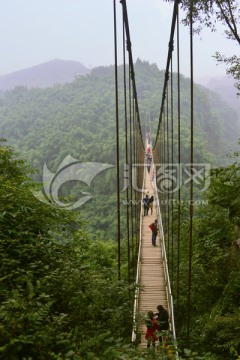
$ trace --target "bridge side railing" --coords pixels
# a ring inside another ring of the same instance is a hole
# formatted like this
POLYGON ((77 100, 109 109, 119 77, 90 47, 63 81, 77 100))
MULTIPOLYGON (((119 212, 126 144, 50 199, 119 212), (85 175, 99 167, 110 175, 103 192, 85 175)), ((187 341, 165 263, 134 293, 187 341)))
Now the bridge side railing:
MULTIPOLYGON (((172 332, 174 340, 176 341, 176 335, 175 326, 174 315, 173 300, 168 269, 168 262, 166 252, 165 242, 164 235, 162 220, 161 212, 160 209, 160 205, 158 195, 157 198, 157 212, 159 221, 160 229, 160 238, 162 253, 164 269, 165 280, 165 284, 167 297, 168 308, 169 312, 170 324, 170 329, 172 332)), ((154 176, 153 185, 155 194, 157 194, 156 175, 156 170, 153 162, 153 170, 155 175, 154 176)))
POLYGON ((137 341, 136 340, 137 332, 137 316, 138 312, 139 294, 139 288, 141 268, 141 251, 142 245, 141 247, 142 237, 142 223, 143 215, 142 217, 143 208, 142 203, 143 205, 144 190, 144 186, 146 171, 146 166, 144 166, 143 182, 142 187, 141 203, 140 218, 140 225, 139 244, 138 257, 137 264, 136 281, 136 285, 134 302, 133 321, 132 341, 133 342, 137 341))

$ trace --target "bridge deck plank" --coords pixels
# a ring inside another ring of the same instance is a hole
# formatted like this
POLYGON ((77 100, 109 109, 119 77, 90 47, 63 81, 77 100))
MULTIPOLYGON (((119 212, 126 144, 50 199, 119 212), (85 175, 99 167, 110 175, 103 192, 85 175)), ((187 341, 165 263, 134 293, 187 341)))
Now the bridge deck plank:
MULTIPOLYGON (((157 247, 152 246, 151 239, 152 233, 149 226, 157 217, 157 212, 156 205, 154 202, 153 209, 153 214, 149 214, 148 216, 143 216, 142 223, 141 257, 140 278, 140 288, 138 306, 138 310, 141 315, 147 314, 147 312, 151 310, 157 313, 157 305, 161 304, 168 309, 165 281, 162 252, 159 235, 156 240, 157 247)), ((154 194, 154 189, 152 183, 152 168, 150 174, 146 173, 144 188, 148 190, 150 194, 154 195, 154 199, 156 199, 156 194, 154 194)), ((141 333, 141 347, 146 347, 146 341, 145 337, 146 329, 144 322, 140 326, 139 330, 141 333)))

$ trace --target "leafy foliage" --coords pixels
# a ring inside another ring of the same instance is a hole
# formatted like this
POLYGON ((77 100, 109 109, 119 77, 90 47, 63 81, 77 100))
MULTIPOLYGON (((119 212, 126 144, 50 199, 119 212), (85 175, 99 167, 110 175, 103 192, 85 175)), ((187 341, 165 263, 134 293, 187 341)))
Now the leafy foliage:
MULTIPOLYGON (((206 195, 209 204, 196 207, 194 219, 194 232, 192 262, 191 313, 191 348, 201 353, 202 349, 213 354, 219 359, 228 359, 232 347, 238 354, 240 350, 239 334, 240 312, 240 279, 239 275, 240 265, 240 250, 236 240, 239 236, 239 214, 240 208, 239 197, 240 193, 239 160, 237 156, 234 163, 225 168, 212 169, 210 186, 206 195)), ((181 245, 179 303, 179 342, 184 341, 186 335, 187 299, 184 295, 184 290, 188 289, 189 257, 188 230, 190 226, 187 219, 181 224, 181 245)))
POLYGON ((0 149, 0 162, 1 170, 0 185, 1 189, 0 196, 0 283, 0 359, 60 359, 103 358, 112 334, 117 338, 121 338, 121 344, 130 337, 132 322, 132 301, 129 295, 129 288, 124 283, 118 283, 116 271, 117 248, 115 243, 91 242, 87 234, 81 230, 81 225, 72 213, 57 210, 38 201, 31 193, 33 186, 28 180, 27 173, 29 169, 25 162, 17 158, 10 147, 2 145, 0 149), (65 238, 59 238, 59 233, 65 238))

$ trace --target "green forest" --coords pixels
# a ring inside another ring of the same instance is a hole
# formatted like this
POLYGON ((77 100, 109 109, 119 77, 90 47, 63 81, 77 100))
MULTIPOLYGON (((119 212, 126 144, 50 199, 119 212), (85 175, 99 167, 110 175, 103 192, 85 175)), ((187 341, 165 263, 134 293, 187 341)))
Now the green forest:
MULTIPOLYGON (((121 282, 118 278, 117 265, 116 141, 114 66, 94 68, 89 75, 76 77, 73 82, 44 89, 30 89, 19 87, 0 95, 0 188, 0 248, 0 359, 58 359, 145 359, 148 355, 131 345, 132 321, 133 317, 134 275, 129 285, 127 266, 126 217, 121 215, 121 282), (46 195, 41 202, 34 194, 41 192, 44 183, 43 168, 54 179, 61 172, 59 166, 68 166, 67 159, 73 159, 77 163, 99 163, 107 165, 91 182, 71 180, 59 186, 59 201, 66 205, 77 201, 88 194, 92 197, 78 208, 72 211, 49 204, 46 195)), ((193 273, 191 331, 191 349, 186 349, 186 294, 187 280, 189 221, 186 207, 182 206, 181 246, 178 327, 179 358, 219 360, 226 359, 238 359, 240 352, 240 243, 240 166, 238 140, 239 126, 237 115, 219 96, 194 83, 194 162, 211 164, 210 187, 197 197, 206 201, 194 209, 193 273)), ((138 59, 135 64, 135 70, 142 135, 151 130, 153 143, 157 128, 164 75, 155 65, 138 59)), ((189 163, 190 135, 190 80, 181 75, 181 143, 182 163, 189 163)), ((123 67, 119 66, 119 93, 121 190, 124 186, 125 141, 124 120, 123 67)), ((172 292, 176 294, 176 281, 173 275, 176 271, 176 263, 172 260, 172 292)), ((177 148, 177 120, 175 122, 173 147, 177 148)), ((177 92, 177 75, 173 73, 173 89, 177 92)), ((174 98, 174 118, 177 119, 177 99, 174 98)), ((121 201, 121 214, 126 210, 121 201)), ((121 191, 121 200, 125 199, 125 192, 121 191)))

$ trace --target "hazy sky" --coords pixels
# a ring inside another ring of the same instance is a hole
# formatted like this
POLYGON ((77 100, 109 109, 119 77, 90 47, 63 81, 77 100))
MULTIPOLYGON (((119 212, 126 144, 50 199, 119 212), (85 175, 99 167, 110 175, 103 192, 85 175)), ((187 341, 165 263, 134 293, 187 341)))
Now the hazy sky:
MULTIPOLYGON (((54 59, 73 60, 79 61, 88 67, 95 67, 101 65, 109 65, 114 63, 113 36, 113 0, 0 0, 1 5, 0 16, 0 75, 8 73, 54 59)), ((160 69, 165 69, 166 63, 173 5, 165 3, 161 0, 127 0, 127 4, 134 62, 138 58, 157 64, 160 69)), ((229 40, 225 40, 222 28, 217 34, 206 31, 202 34, 201 38, 196 35, 194 45, 194 75, 195 79, 222 75, 226 72, 224 66, 217 66, 212 56, 216 50, 228 55, 237 54, 238 46, 229 40)), ((189 30, 181 26, 181 45, 180 49, 181 57, 180 69, 182 74, 189 76, 189 30)), ((119 0, 116 1, 118 16, 118 34, 122 33, 121 15, 122 7, 119 0)))

